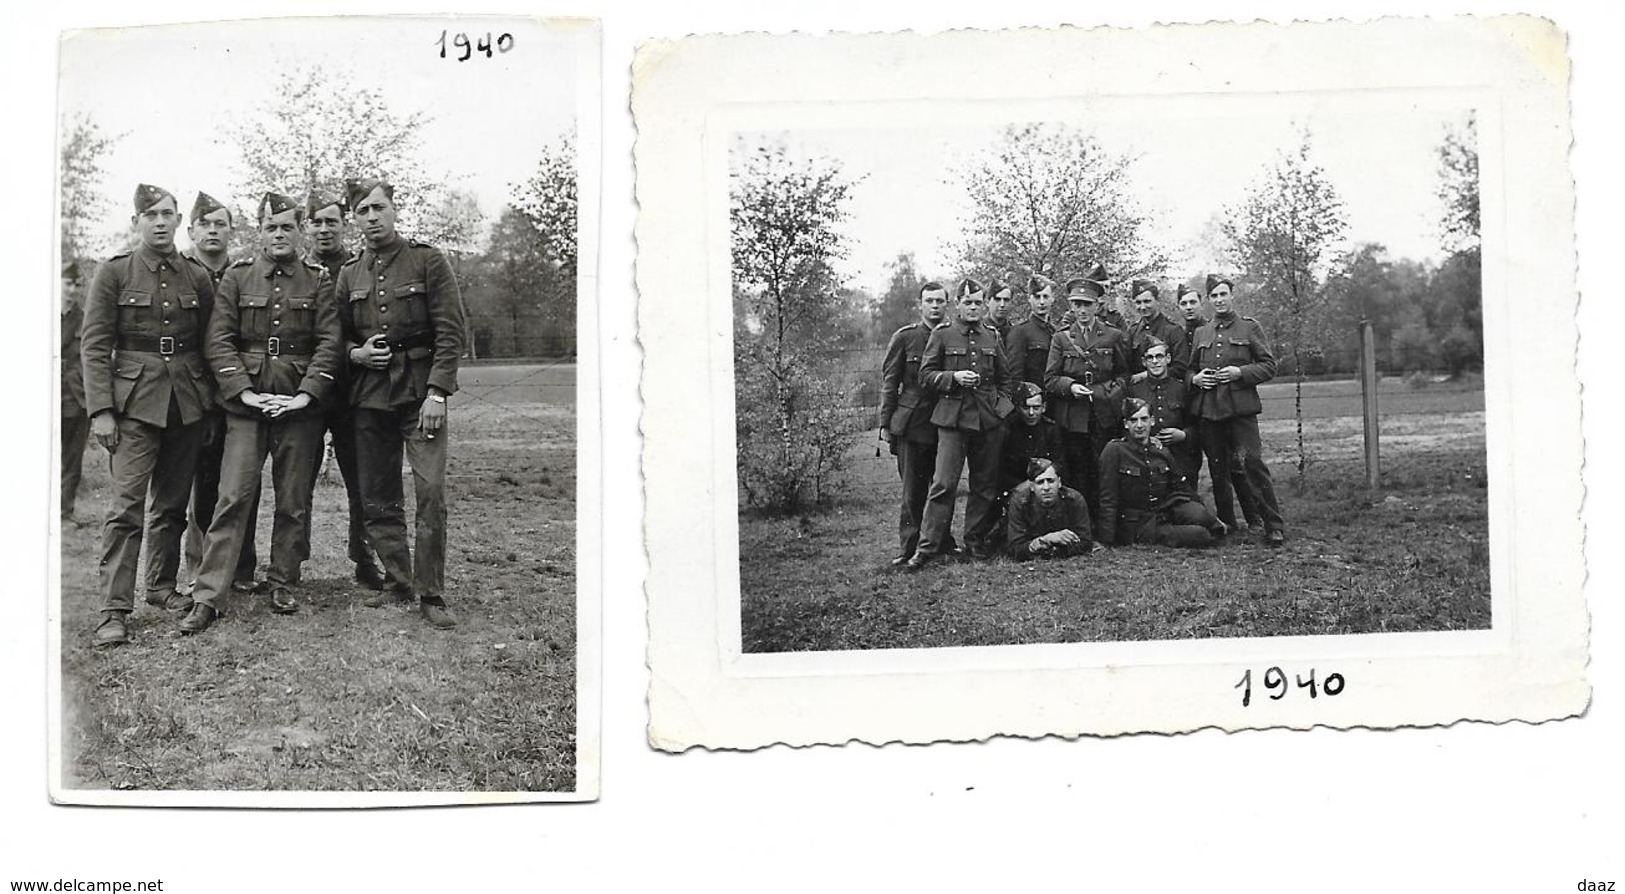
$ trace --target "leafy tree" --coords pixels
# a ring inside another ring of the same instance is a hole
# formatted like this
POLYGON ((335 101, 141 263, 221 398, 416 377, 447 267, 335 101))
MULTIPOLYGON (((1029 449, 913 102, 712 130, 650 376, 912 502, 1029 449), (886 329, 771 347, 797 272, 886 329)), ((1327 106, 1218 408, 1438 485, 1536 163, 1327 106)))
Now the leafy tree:
POLYGON ((483 356, 562 355, 573 353, 573 319, 567 327, 556 314, 563 276, 555 263, 548 258, 535 228, 524 213, 511 205, 504 208, 492 230, 489 244, 470 274, 471 286, 463 289, 470 309, 470 326, 477 351, 483 356))
POLYGON ((1161 273, 1169 259, 1148 235, 1151 217, 1140 209, 1132 187, 1132 158, 1107 151, 1089 131, 1061 124, 1033 123, 1012 126, 959 176, 973 206, 960 246, 961 266, 971 276, 1020 279, 1037 272, 1060 281, 1083 272, 1097 260, 1117 282, 1161 273))
POLYGON ((102 164, 107 154, 117 142, 118 137, 106 135, 88 115, 78 113, 67 119, 61 135, 59 188, 60 214, 60 256, 63 263, 93 257, 106 247, 107 240, 91 232, 91 224, 105 213, 108 201, 100 189, 104 174, 102 164))
POLYGON ((1305 339, 1323 334, 1326 318, 1321 278, 1326 273, 1330 257, 1347 230, 1342 201, 1323 169, 1312 161, 1310 135, 1305 131, 1296 150, 1279 152, 1239 205, 1228 210, 1223 228, 1231 249, 1231 257, 1256 284, 1255 299, 1270 319, 1272 331, 1280 332, 1284 322, 1287 345, 1293 361, 1298 474, 1300 482, 1309 462, 1303 435, 1302 381, 1305 339))
POLYGON ((571 285, 573 306, 573 287, 577 277, 578 202, 575 140, 573 134, 567 134, 555 145, 544 149, 536 171, 522 184, 517 185, 513 206, 523 213, 535 230, 542 253, 558 267, 560 275, 571 285))
POLYGON ((1440 345, 1440 358, 1453 376, 1482 363, 1482 296, 1480 230, 1479 168, 1475 118, 1470 116, 1462 126, 1447 128, 1438 150, 1440 183, 1438 195, 1442 203, 1441 232, 1444 247, 1452 253, 1439 270, 1439 295, 1451 306, 1441 309, 1442 318, 1435 321, 1437 329, 1446 333, 1440 345))
POLYGON ((844 465, 851 428, 840 419, 845 399, 822 358, 839 334, 842 300, 833 264, 845 254, 840 228, 851 185, 834 160, 792 158, 782 146, 751 147, 742 143, 735 145, 730 182, 730 213, 734 307, 736 414, 740 483, 749 503, 774 511, 791 512, 824 499, 831 479, 844 465))
POLYGON ((1454 251, 1478 250, 1480 236, 1479 164, 1476 131, 1476 119, 1470 115, 1463 125, 1448 127, 1438 148, 1439 176, 1438 196, 1443 206, 1440 222, 1441 232, 1446 249, 1454 251))
POLYGON ((919 290, 924 281, 917 268, 913 252, 901 252, 887 266, 891 273, 886 292, 881 297, 875 309, 877 321, 875 328, 882 343, 899 328, 919 319, 919 290))

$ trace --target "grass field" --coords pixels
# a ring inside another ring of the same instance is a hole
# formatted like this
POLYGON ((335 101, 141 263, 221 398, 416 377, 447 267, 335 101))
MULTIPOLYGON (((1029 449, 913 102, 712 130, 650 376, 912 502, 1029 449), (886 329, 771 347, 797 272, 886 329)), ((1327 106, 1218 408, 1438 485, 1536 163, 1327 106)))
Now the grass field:
MULTIPOLYGON (((575 366, 465 366, 451 415, 447 602, 460 624, 452 631, 435 631, 407 608, 366 609, 344 553, 346 513, 342 481, 331 461, 316 487, 312 558, 304 565, 300 612, 288 617, 268 613, 266 596, 231 596, 222 618, 202 636, 180 637, 178 616, 143 605, 131 617, 132 644, 100 652, 89 645, 97 621, 95 579, 108 479, 105 453, 92 445, 87 456, 78 517, 94 523, 64 530, 62 548, 62 737, 64 780, 69 787, 94 789, 572 791, 575 787, 575 366)), ((269 545, 269 500, 263 501, 258 543, 269 545)))
MULTIPOLYGON (((1299 489, 1292 460, 1295 438, 1291 384, 1266 385, 1262 432, 1287 524, 1288 543, 1278 551, 1263 547, 1253 535, 1204 552, 1138 545, 1056 562, 944 562, 913 575, 894 571, 898 487, 894 459, 883 450, 876 458, 872 430, 856 440, 844 498, 827 513, 788 519, 740 515, 743 648, 750 652, 865 649, 1466 629, 1489 627, 1490 607, 1483 396, 1477 382, 1447 383, 1415 390, 1385 379, 1382 392, 1383 490, 1365 489, 1358 384, 1336 381, 1305 387, 1305 435, 1313 458, 1299 489)), ((955 528, 964 520, 962 496, 955 528)))

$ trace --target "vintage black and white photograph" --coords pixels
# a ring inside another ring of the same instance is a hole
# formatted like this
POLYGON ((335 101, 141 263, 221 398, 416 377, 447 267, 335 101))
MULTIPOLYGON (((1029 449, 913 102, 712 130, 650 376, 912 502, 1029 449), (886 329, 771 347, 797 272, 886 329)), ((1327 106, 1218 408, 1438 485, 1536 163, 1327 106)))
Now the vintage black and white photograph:
POLYGON ((594 311, 598 158, 598 27, 591 20, 346 18, 250 21, 69 32, 61 42, 59 148, 61 415, 59 581, 52 636, 60 652, 52 795, 62 802, 333 806, 595 798, 597 788, 597 391, 594 311))
POLYGON ((1572 710, 1583 704, 1583 627, 1578 596, 1578 384, 1572 373, 1573 307, 1562 153, 1565 82, 1533 47, 1553 36, 1539 21, 1177 27, 1144 30, 703 38, 650 48, 633 103, 640 122, 640 292, 646 336, 645 432, 650 481, 652 739, 669 747, 1186 729, 1199 725, 1362 724, 1572 710), (1408 666, 1466 653, 1490 656, 1480 684, 1435 683, 1430 710, 1385 713, 1370 699, 1408 666), (1534 708, 1497 688, 1522 635, 1560 655, 1534 708), (1345 61, 1396 58, 1431 41, 1470 48, 1463 58, 1402 68, 1345 61), (715 470, 705 493, 657 474, 672 453, 715 470), (1165 709, 1143 698, 1178 681, 1217 691, 1188 709, 1165 709), (1302 701, 1293 714, 1244 713, 1257 699, 1302 701), (691 524, 701 499, 716 524, 704 541, 691 524), (1034 57, 1053 61, 1037 85, 1019 74, 1034 57), (947 690, 974 691, 983 709, 950 705, 947 690), (1363 662, 1358 682, 1324 655, 1363 662), (708 370, 709 405, 690 395, 708 370))

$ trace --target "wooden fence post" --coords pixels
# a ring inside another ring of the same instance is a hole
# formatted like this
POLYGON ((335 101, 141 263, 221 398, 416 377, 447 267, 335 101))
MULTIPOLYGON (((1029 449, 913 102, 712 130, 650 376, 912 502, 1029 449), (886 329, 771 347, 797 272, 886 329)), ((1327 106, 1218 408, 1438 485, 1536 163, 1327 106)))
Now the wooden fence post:
POLYGON ((1376 361, 1376 348, 1373 326, 1369 320, 1362 320, 1360 324, 1361 354, 1361 380, 1363 403, 1365 460, 1367 487, 1373 489, 1380 489, 1380 465, 1378 404, 1379 378, 1376 361))

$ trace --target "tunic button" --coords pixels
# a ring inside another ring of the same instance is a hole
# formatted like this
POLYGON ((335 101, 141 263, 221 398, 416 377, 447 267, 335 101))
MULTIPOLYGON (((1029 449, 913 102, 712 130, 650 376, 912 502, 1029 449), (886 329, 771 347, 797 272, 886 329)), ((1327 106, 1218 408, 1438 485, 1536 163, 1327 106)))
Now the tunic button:
POLYGON ((280 324, 280 320, 273 320, 272 323, 273 326, 279 326, 280 324))
POLYGON ((387 313, 388 309, 387 305, 380 305, 379 309, 380 313, 387 313))
POLYGON ((385 280, 385 276, 381 275, 378 278, 379 282, 383 282, 385 280))
POLYGON ((272 306, 275 311, 276 310, 280 309, 280 304, 276 304, 272 306))
POLYGON ((163 307, 169 307, 169 301, 165 301, 161 303, 163 307))
POLYGON ((167 282, 161 282, 160 284, 161 288, 167 288, 167 282))

